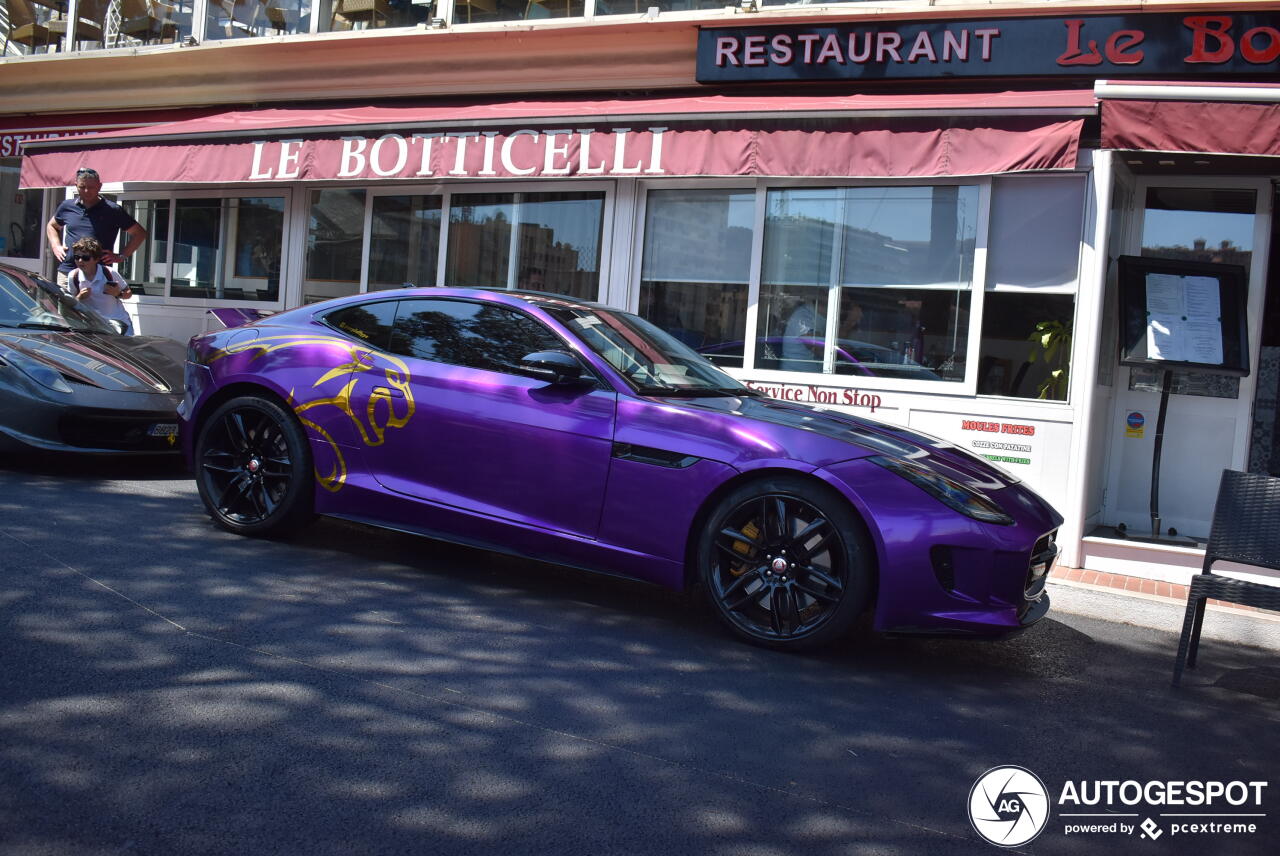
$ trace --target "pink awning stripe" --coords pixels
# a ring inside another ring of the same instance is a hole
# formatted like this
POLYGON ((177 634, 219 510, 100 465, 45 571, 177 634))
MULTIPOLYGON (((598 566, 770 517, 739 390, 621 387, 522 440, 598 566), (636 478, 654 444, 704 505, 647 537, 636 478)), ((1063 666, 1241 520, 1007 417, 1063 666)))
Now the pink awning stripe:
POLYGON ((1102 102, 1101 125, 1101 146, 1106 149, 1245 155, 1280 156, 1280 104, 1245 103, 1228 101, 1211 101, 1108 99, 1102 102))
POLYGON ((609 176, 761 176, 922 177, 1075 168, 1082 117, 1097 108, 1089 90, 1044 92, 956 93, 926 95, 776 96, 702 95, 651 99, 569 100, 320 109, 275 109, 228 112, 182 122, 28 145, 23 165, 22 187, 54 187, 69 184, 78 166, 91 165, 108 181, 171 184, 350 179, 532 178, 609 176), (824 130, 786 130, 787 120, 825 119, 824 130), (727 130, 699 127, 699 120, 716 121, 727 130))

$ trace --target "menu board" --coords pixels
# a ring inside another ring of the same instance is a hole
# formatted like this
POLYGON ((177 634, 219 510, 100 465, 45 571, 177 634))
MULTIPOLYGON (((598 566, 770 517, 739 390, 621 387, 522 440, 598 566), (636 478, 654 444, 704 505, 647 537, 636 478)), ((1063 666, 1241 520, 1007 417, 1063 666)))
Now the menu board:
POLYGON ((1123 324, 1120 359, 1124 365, 1195 369, 1243 376, 1249 374, 1246 319, 1247 277, 1244 268, 1238 265, 1125 256, 1119 258, 1120 311, 1123 324))

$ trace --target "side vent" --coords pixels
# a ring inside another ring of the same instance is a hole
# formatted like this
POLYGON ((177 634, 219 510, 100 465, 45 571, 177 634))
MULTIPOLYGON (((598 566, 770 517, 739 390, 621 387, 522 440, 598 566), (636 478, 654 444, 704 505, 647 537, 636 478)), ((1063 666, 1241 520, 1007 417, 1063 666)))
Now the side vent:
POLYGON ((955 572, 951 547, 944 545, 935 545, 930 550, 930 556, 934 574, 942 588, 950 592, 955 590, 955 572))

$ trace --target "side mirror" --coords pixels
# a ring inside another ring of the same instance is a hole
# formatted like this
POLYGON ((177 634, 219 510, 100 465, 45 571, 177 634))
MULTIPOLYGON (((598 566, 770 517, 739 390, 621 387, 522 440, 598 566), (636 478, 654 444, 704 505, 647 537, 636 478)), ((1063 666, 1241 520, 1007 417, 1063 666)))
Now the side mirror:
POLYGON ((113 328, 118 334, 123 335, 127 332, 127 327, 124 322, 118 319, 109 319, 109 322, 113 328))
POLYGON ((583 372, 582 364, 571 354, 561 351, 548 350, 531 353, 522 358, 520 367, 523 374, 530 377, 546 380, 554 384, 565 384, 581 379, 583 372))

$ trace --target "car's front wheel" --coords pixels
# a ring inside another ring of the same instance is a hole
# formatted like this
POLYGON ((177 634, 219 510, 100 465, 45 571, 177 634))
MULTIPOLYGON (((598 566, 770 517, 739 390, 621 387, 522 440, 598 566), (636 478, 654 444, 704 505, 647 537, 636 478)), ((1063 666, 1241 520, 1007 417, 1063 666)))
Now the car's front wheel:
POLYGON ((754 643, 775 648, 797 650, 827 644, 847 633, 866 606, 871 592, 875 565, 871 546, 857 515, 830 489, 796 477, 780 476, 743 485, 724 497, 709 517, 697 553, 701 582, 718 616, 738 635, 754 643))
POLYGON ((195 446, 196 477, 199 494, 211 518, 225 530, 245 535, 284 535, 295 530, 313 517, 314 483, 310 450, 304 431, 292 413, 272 398, 243 395, 223 403, 200 427, 195 446))

